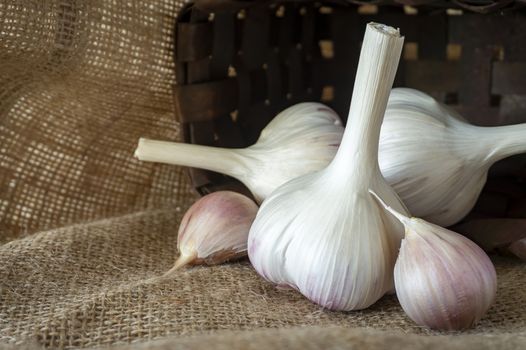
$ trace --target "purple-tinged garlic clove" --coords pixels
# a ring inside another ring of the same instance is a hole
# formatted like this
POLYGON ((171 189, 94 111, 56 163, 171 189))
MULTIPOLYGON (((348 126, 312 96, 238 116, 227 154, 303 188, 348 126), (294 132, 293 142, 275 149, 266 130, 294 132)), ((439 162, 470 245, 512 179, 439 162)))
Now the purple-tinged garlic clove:
POLYGON ((405 237, 402 242, 394 270, 395 287, 398 299, 403 309, 411 319, 420 325, 439 330, 459 330, 471 327, 483 317, 493 303, 495 298, 497 283, 495 268, 486 253, 477 245, 464 236, 421 219, 408 217, 387 206, 379 197, 375 195, 379 202, 405 226, 405 237))
POLYGON ((178 249, 180 254, 173 267, 164 275, 168 275, 184 266, 200 264, 215 265, 241 257, 246 256, 248 234, 259 207, 249 198, 236 192, 226 191, 220 191, 206 195, 193 204, 185 214, 180 225, 178 235, 178 249))

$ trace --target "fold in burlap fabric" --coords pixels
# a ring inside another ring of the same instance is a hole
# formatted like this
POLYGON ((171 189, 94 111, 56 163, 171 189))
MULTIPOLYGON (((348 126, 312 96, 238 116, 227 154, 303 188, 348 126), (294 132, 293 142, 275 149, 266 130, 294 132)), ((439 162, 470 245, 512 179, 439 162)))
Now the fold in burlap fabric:
POLYGON ((517 260, 493 256, 498 271, 499 287, 496 304, 476 328, 463 333, 442 335, 416 326, 404 315, 394 296, 385 297, 368 310, 345 313, 324 311, 293 291, 277 289, 260 279, 246 261, 211 268, 195 267, 168 279, 158 277, 173 264, 176 245, 176 232, 181 215, 195 199, 180 168, 140 163, 131 157, 138 137, 146 136, 163 139, 177 139, 179 130, 174 120, 171 87, 174 81, 172 54, 173 23, 183 1, 163 1, 135 2, 72 0, 68 1, 24 1, 0 3, 0 245, 0 349, 22 343, 25 348, 62 348, 95 347, 136 342, 133 347, 159 349, 170 348, 193 349, 207 347, 235 349, 263 349, 276 347, 296 349, 368 347, 374 349, 397 345, 415 349, 440 347, 446 339, 453 348, 476 347, 480 348, 503 347, 514 349, 526 345, 525 266, 517 260))

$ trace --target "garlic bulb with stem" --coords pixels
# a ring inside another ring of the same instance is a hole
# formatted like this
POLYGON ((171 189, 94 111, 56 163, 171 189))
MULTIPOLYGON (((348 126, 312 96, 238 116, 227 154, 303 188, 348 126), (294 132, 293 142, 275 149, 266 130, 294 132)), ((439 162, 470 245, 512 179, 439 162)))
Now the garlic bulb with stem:
POLYGON ((403 234, 403 227, 379 206, 367 191, 372 188, 383 196, 393 206, 405 213, 404 206, 382 176, 378 164, 378 144, 381 125, 387 101, 397 67, 403 42, 397 29, 371 22, 366 29, 358 66, 349 115, 349 124, 353 127, 345 129, 341 145, 333 161, 323 170, 293 179, 275 190, 263 203, 250 230, 248 245, 249 258, 256 271, 266 279, 278 285, 287 285, 298 290, 310 300, 326 308, 336 310, 354 310, 368 307, 393 288, 393 269, 399 244, 403 234))
POLYGON ((395 190, 413 215, 442 226, 450 226, 461 220, 473 207, 485 183, 490 166, 500 159, 516 154, 526 152, 526 124, 492 127, 482 127, 471 125, 455 112, 423 92, 406 88, 395 88, 391 92, 380 136, 379 159, 381 171, 387 181, 395 190))
POLYGON ((246 185, 255 197, 256 201, 260 202, 265 198, 277 187, 291 179, 323 168, 331 161, 339 145, 343 131, 342 123, 336 113, 328 107, 319 103, 308 102, 297 104, 282 111, 264 128, 255 144, 247 148, 241 149, 231 149, 162 141, 158 141, 141 138, 134 155, 140 160, 144 161, 159 162, 205 169, 225 174, 236 178, 246 185))
POLYGON ((491 261, 484 251, 473 242, 461 235, 421 219, 406 216, 384 203, 380 196, 371 191, 381 205, 405 226, 405 237, 402 241, 398 258, 394 269, 395 289, 401 306, 411 319, 420 325, 439 330, 458 330, 469 328, 481 319, 494 302, 497 285, 496 271, 491 261))
POLYGON ((173 267, 164 275, 169 275, 184 266, 190 264, 201 264, 214 265, 246 255, 248 232, 259 208, 251 199, 238 193, 229 191, 219 191, 207 195, 201 198, 190 207, 183 217, 179 229, 177 246, 180 254, 173 267))

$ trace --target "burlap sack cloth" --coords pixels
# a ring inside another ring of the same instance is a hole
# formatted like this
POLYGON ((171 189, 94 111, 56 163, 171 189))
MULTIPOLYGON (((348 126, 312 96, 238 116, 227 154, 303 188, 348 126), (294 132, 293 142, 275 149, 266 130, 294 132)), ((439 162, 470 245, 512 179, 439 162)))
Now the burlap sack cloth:
POLYGON ((0 344, 0 348, 16 346, 62 348, 91 347, 137 342, 136 348, 227 349, 262 349, 284 347, 291 349, 338 348, 384 348, 398 345, 407 348, 434 348, 448 344, 453 348, 518 348, 526 346, 526 267, 516 260, 494 257, 498 272, 499 286, 496 304, 476 328, 461 334, 441 334, 417 327, 404 315, 394 296, 386 297, 367 310, 347 313, 324 311, 293 291, 279 290, 260 279, 246 261, 212 268, 196 267, 165 280, 156 278, 172 265, 176 248, 176 232, 181 215, 195 199, 180 168, 140 163, 131 156, 139 136, 176 140, 179 131, 174 119, 171 90, 174 77, 172 58, 172 28, 182 1, 156 0, 141 2, 101 1, 2 1, 0 5, 0 344))

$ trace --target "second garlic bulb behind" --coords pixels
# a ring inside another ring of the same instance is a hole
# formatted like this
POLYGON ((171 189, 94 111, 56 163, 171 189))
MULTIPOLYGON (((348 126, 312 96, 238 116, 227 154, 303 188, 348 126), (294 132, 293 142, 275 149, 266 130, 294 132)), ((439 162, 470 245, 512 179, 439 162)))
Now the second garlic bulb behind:
POLYGON ((478 127, 465 122, 456 112, 439 103, 429 95, 416 90, 405 88, 395 88, 391 92, 381 132, 379 154, 380 169, 387 181, 395 190, 413 215, 442 226, 450 226, 462 219, 473 207, 486 181, 488 169, 495 162, 508 156, 526 151, 526 124, 513 125, 497 127, 478 127))

